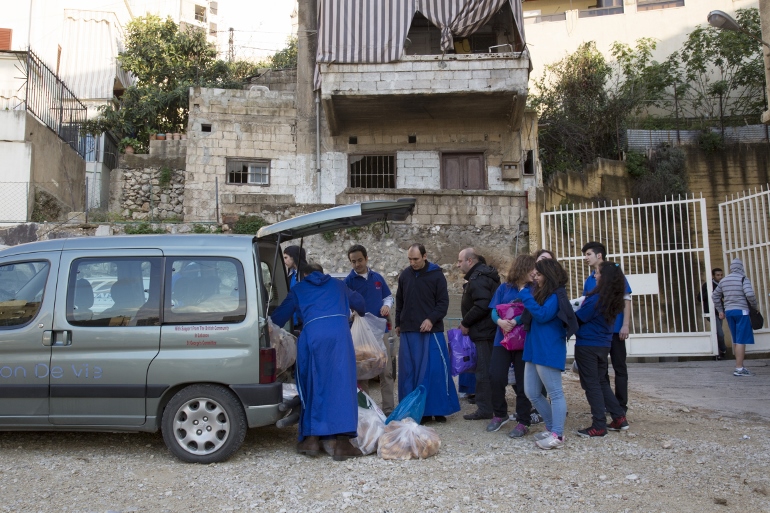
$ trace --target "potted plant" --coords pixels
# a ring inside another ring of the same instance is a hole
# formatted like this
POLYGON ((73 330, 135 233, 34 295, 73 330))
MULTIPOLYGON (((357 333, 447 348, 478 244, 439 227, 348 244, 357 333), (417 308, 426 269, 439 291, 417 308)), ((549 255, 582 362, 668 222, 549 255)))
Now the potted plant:
POLYGON ((139 149, 141 146, 141 142, 134 138, 128 137, 124 137, 119 144, 119 148, 121 152, 128 154, 134 154, 136 149, 139 149))

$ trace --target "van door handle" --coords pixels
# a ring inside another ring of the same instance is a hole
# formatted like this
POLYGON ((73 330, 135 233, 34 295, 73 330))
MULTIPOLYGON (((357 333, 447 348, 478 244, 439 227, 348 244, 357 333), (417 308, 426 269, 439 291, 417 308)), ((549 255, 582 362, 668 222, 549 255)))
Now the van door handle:
POLYGON ((42 343, 45 346, 71 346, 71 331, 63 330, 48 330, 43 332, 43 336, 42 343))

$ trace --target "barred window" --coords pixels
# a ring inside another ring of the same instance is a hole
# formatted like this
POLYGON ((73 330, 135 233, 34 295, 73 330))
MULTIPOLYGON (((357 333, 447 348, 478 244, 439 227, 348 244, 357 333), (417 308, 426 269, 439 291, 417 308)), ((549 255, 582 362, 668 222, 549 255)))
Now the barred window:
POLYGON ((227 160, 227 183, 232 184, 242 184, 265 185, 269 185, 269 181, 270 161, 255 161, 233 160, 227 160))
POLYGON ((396 188, 396 170, 395 157, 392 155, 361 155, 350 157, 350 188, 396 188))

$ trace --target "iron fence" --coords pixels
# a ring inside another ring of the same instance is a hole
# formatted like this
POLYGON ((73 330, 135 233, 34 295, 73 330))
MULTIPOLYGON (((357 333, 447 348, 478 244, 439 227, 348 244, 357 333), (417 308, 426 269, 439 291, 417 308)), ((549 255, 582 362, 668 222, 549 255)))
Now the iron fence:
POLYGON ((85 139, 79 137, 80 126, 87 120, 87 108, 52 70, 38 57, 30 50, 17 53, 24 74, 25 86, 25 104, 26 110, 35 116, 67 143, 84 158, 86 153, 85 139))

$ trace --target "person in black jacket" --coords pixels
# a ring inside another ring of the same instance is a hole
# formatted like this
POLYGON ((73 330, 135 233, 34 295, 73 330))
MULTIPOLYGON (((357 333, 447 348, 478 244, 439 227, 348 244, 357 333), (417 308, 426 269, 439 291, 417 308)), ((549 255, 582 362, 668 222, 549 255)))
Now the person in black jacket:
POLYGON ((463 287, 463 295, 461 301, 462 320, 459 327, 464 335, 468 335, 475 345, 477 352, 476 381, 476 397, 477 411, 464 415, 464 419, 471 420, 491 419, 493 415, 491 397, 489 368, 491 353, 497 327, 491 317, 491 312, 488 307, 491 299, 500 283, 500 279, 497 270, 482 263, 473 248, 468 248, 461 251, 458 256, 457 266, 464 274, 465 283, 463 287))
POLYGON ((444 332, 443 320, 448 311, 449 299, 446 279, 440 266, 428 261, 423 244, 413 244, 408 251, 409 266, 400 273, 396 298, 395 334, 400 337, 398 365, 398 388, 399 402, 422 384, 426 390, 426 402, 422 422, 428 421, 433 416, 437 422, 446 422, 446 416, 460 410, 459 401, 450 370, 448 348, 444 332))

